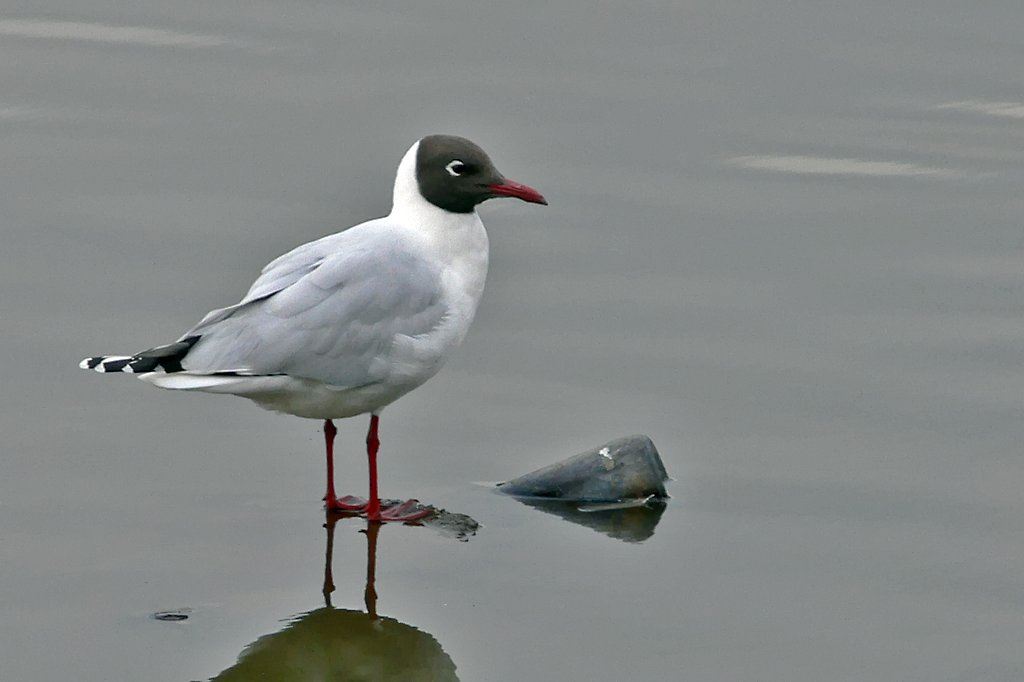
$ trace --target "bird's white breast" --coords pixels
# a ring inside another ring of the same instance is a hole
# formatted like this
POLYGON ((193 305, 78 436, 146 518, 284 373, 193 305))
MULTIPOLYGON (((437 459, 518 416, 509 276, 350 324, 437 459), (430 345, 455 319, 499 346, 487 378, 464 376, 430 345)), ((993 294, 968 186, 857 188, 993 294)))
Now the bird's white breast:
POLYGON ((465 338, 482 295, 488 268, 488 236, 477 213, 453 214, 434 207, 421 199, 423 206, 391 216, 409 233, 408 240, 422 249, 424 257, 439 266, 441 274, 442 299, 447 311, 440 324, 428 333, 412 337, 399 335, 395 340, 392 358, 392 380, 398 384, 410 383, 412 387, 420 385, 438 371, 450 354, 465 338))

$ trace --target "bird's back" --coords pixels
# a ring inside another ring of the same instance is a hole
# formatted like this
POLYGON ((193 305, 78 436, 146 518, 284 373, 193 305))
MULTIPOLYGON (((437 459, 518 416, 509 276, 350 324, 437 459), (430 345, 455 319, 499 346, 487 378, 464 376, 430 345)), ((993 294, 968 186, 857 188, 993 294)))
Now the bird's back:
POLYGON ((184 336, 200 338, 182 361, 184 371, 203 374, 231 372, 252 375, 286 375, 320 382, 336 387, 353 387, 387 380, 391 348, 397 336, 414 337, 428 335, 443 322, 448 307, 444 297, 441 263, 432 262, 415 239, 409 239, 404 228, 385 218, 364 223, 350 229, 301 246, 271 262, 237 305, 210 313, 184 336))

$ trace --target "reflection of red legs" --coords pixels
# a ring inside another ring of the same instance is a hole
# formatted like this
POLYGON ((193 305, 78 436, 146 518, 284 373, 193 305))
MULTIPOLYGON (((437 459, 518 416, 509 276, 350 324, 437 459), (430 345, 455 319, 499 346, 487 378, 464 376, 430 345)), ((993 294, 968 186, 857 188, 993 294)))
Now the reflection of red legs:
MULTIPOLYGON (((377 541, 380 528, 383 524, 377 521, 367 521, 367 528, 358 532, 366 534, 367 541, 366 578, 364 592, 364 601, 368 613, 374 620, 378 617, 376 612, 377 594, 375 588, 375 574, 377 541)), ((333 543, 336 524, 339 518, 347 518, 344 516, 327 512, 324 527, 326 531, 326 542, 323 585, 322 592, 326 607, 332 607, 331 596, 336 588, 333 579, 332 565, 333 561, 333 543)))
POLYGON ((372 521, 368 521, 366 530, 360 531, 366 534, 367 538, 367 557, 366 580, 364 592, 364 600, 368 614, 374 619, 378 617, 376 612, 377 594, 375 590, 375 574, 377 539, 381 524, 380 522, 372 521))
POLYGON ((421 507, 416 500, 410 500, 382 509, 378 493, 377 458, 380 443, 378 435, 379 415, 372 414, 366 440, 369 475, 369 501, 350 495, 339 499, 334 495, 333 476, 333 443, 336 430, 331 420, 326 420, 324 426, 328 478, 326 504, 328 511, 352 512, 365 514, 366 518, 375 521, 385 521, 406 522, 422 519, 433 514, 434 510, 428 507, 421 507))
MULTIPOLYGON (((375 579, 376 553, 378 534, 382 523, 375 521, 367 521, 367 528, 358 532, 364 533, 367 538, 366 578, 364 592, 364 601, 369 615, 374 619, 378 617, 376 611, 377 594, 375 590, 375 579)), ((347 518, 343 515, 333 514, 329 511, 325 514, 326 544, 324 566, 324 576, 322 592, 326 607, 332 607, 331 596, 336 588, 334 583, 332 570, 335 527, 339 518, 347 518)))
POLYGON ((338 517, 327 512, 324 527, 327 532, 323 589, 323 594, 326 606, 331 607, 331 595, 335 590, 332 572, 333 543, 335 526, 338 517))

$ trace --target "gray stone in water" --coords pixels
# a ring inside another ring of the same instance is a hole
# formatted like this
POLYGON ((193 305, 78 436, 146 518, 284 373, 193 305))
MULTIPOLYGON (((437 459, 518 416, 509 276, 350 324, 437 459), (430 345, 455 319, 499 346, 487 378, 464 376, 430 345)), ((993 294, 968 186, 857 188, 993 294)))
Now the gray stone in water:
POLYGON ((663 463, 651 439, 644 435, 634 435, 612 441, 601 447, 596 448, 498 485, 499 491, 518 497, 556 499, 566 501, 605 502, 641 499, 651 497, 668 498, 664 485, 668 477, 663 463))

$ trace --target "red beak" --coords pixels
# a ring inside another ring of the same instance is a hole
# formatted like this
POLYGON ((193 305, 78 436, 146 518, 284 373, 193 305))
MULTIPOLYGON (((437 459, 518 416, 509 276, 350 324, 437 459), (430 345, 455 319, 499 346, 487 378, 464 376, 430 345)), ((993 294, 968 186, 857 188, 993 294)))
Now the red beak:
POLYGON ((547 205, 546 199, 536 190, 526 185, 511 181, 507 179, 500 183, 489 185, 488 187, 495 196, 505 196, 518 198, 526 202, 547 205))

